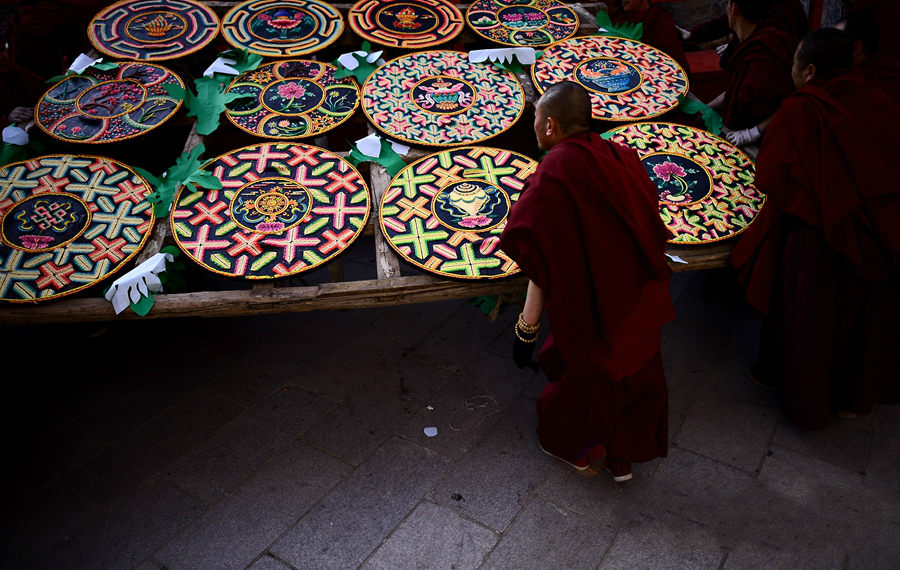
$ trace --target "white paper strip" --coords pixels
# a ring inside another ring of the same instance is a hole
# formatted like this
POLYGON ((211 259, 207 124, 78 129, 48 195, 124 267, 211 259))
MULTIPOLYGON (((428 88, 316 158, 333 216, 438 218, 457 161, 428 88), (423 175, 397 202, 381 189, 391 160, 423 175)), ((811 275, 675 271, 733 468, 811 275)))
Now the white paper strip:
POLYGON ((356 69, 360 63, 352 56, 356 55, 360 57, 364 57, 368 63, 377 63, 378 65, 382 65, 386 62, 382 59, 379 59, 383 52, 383 51, 372 52, 368 54, 364 51, 361 50, 353 52, 345 53, 338 57, 338 62, 346 68, 350 70, 356 69))
POLYGON ((513 56, 523 65, 530 65, 536 63, 536 53, 533 48, 523 47, 518 47, 514 48, 505 48, 478 50, 469 51, 469 61, 473 63, 479 63, 488 60, 506 63, 512 62, 513 56))
POLYGON ((673 261, 677 263, 685 264, 689 263, 678 256, 671 255, 667 253, 666 252, 666 256, 673 261))
MULTIPOLYGON (((360 152, 367 156, 379 158, 381 150, 381 137, 376 134, 372 134, 364 138, 356 141, 356 145, 360 152)), ((389 141, 394 152, 402 156, 408 155, 410 147, 399 142, 389 141)))
POLYGON ((2 139, 4 143, 12 144, 22 146, 27 145, 29 141, 29 137, 26 131, 16 126, 8 126, 2 130, 2 139))
POLYGON ((172 262, 174 258, 171 254, 157 253, 115 281, 106 293, 105 298, 112 302, 115 313, 119 314, 133 303, 137 303, 142 296, 148 296, 148 292, 158 292, 162 290, 162 284, 157 274, 165 270, 166 261, 172 262))
POLYGON ((69 69, 70 70, 77 74, 81 74, 85 69, 102 61, 103 58, 93 59, 83 53, 78 56, 70 66, 69 69))
POLYGON ((218 73, 236 76, 241 73, 231 65, 236 64, 236 60, 220 56, 207 68, 203 75, 207 77, 212 77, 214 73, 218 73))

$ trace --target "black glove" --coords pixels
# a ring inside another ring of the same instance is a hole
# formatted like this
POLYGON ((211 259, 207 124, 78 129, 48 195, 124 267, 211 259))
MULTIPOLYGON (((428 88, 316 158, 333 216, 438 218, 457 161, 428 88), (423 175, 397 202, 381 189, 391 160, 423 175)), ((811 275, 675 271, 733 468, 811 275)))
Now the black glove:
POLYGON ((538 373, 539 368, 538 364, 533 358, 536 342, 525 342, 517 336, 514 340, 513 345, 513 358, 515 363, 519 369, 523 369, 523 367, 527 367, 538 373))

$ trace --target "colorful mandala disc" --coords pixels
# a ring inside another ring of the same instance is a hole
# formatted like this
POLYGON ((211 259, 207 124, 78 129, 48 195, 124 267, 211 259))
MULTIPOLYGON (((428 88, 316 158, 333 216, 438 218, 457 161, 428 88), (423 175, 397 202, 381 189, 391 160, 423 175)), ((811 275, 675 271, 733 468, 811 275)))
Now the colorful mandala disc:
POLYGON ((316 0, 250 0, 231 9, 223 18, 222 29, 225 40, 234 47, 246 49, 251 52, 272 57, 288 57, 305 55, 321 49, 336 41, 343 31, 344 25, 341 13, 330 4, 316 0))
POLYGON ((219 22, 214 12, 202 3, 189 0, 125 0, 107 7, 95 16, 91 22, 88 30, 90 41, 98 51, 116 58, 159 61, 173 59, 193 53, 203 48, 213 40, 218 32, 219 22))
POLYGON ((112 142, 136 137, 158 126, 170 118, 181 107, 182 101, 171 96, 165 91, 164 85, 185 86, 179 77, 167 69, 157 65, 142 63, 119 63, 118 68, 106 71, 89 68, 84 74, 67 77, 55 85, 44 94, 35 109, 35 122, 45 132, 55 138, 69 142, 96 143, 112 142))
POLYGON ((409 165, 394 178, 382 198, 380 209, 381 228, 393 248, 407 261, 427 271, 441 276, 468 279, 495 279, 519 273, 518 266, 497 247, 511 207, 518 199, 525 181, 537 169, 537 162, 519 153, 487 147, 463 147, 432 154, 409 165))
POLYGON ((452 51, 430 51, 410 54, 390 61, 378 69, 368 78, 363 87, 363 108, 370 121, 388 136, 410 143, 435 146, 448 146, 477 143, 506 131, 517 121, 524 109, 524 93, 518 81, 512 74, 489 63, 469 63, 465 53, 452 51))
POLYGON ((350 26, 360 37, 380 45, 410 49, 420 49, 434 46, 450 41, 460 33, 464 26, 462 14, 455 6, 446 0, 361 0, 352 7, 348 15, 350 26))
POLYGON ((249 279, 265 279, 285 277, 305 272, 330 261, 346 249, 363 232, 370 209, 369 190, 359 172, 346 161, 324 149, 301 144, 267 143, 245 147, 220 156, 205 165, 204 170, 211 172, 223 183, 223 190, 181 189, 170 217, 173 234, 179 247, 201 266, 218 274, 249 279))
POLYGON ((589 91, 593 106, 593 118, 601 120, 619 122, 629 122, 656 117, 678 106, 678 96, 688 94, 689 86, 687 76, 682 68, 668 55, 646 44, 622 38, 594 36, 569 39, 549 47, 531 69, 533 81, 539 92, 543 93, 552 85, 566 80, 578 82, 589 91))
POLYGON ((465 17, 469 25, 477 34, 491 41, 510 46, 527 46, 542 47, 571 37, 578 31, 579 20, 575 12, 564 3, 557 0, 477 0, 470 5, 465 17))
POLYGON ((611 140, 636 149, 648 174, 659 190, 660 214, 671 235, 669 243, 698 244, 720 241, 738 235, 748 227, 764 203, 766 197, 754 187, 755 171, 754 164, 745 154, 728 142, 705 131, 670 123, 638 123, 610 130, 611 140))
POLYGON ((351 78, 335 79, 334 75, 337 70, 333 65, 309 60, 290 60, 268 64, 239 76, 229 87, 227 92, 251 94, 252 97, 236 100, 227 105, 226 114, 232 123, 251 134, 276 139, 289 139, 316 136, 333 128, 348 120, 359 105, 359 92, 356 83, 351 78))
POLYGON ((146 198, 152 191, 146 181, 126 166, 108 158, 79 155, 50 155, 29 161, 13 163, 0 169, 0 301, 17 302, 33 302, 70 295, 86 288, 118 271, 141 250, 154 224, 153 210, 146 198))

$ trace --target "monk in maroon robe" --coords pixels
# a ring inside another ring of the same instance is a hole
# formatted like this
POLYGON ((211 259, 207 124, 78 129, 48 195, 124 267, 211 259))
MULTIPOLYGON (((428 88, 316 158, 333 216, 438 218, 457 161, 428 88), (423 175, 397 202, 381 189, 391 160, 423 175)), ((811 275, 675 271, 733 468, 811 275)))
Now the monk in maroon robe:
POLYGON ((629 23, 636 24, 640 22, 643 26, 643 34, 640 40, 664 52, 673 58, 686 72, 690 73, 689 65, 682 46, 679 33, 670 14, 663 9, 650 5, 650 0, 622 0, 622 11, 611 13, 610 18, 614 24, 629 23))
POLYGON ((844 13, 848 15, 859 13, 864 11, 870 13, 879 24, 881 32, 881 45, 890 56, 900 61, 900 22, 900 0, 844 0, 844 13))
POLYGON ((521 367, 530 361, 541 313, 545 307, 552 332, 539 353, 539 362, 550 381, 537 402, 539 440, 543 450, 583 471, 602 466, 604 451, 608 452, 610 468, 617 482, 631 478, 631 462, 644 462, 667 455, 668 396, 660 351, 660 326, 675 319, 668 288, 671 272, 664 255, 668 233, 659 216, 657 192, 634 150, 606 141, 589 131, 591 111, 589 94, 576 83, 562 82, 547 90, 536 107, 535 130, 540 148, 550 151, 527 182, 519 201, 513 206, 500 245, 530 279, 525 308, 516 327, 515 362, 521 367))
POLYGON ((837 23, 836 27, 846 32, 853 42, 853 67, 860 70, 866 80, 880 87, 889 97, 900 103, 900 63, 888 54, 880 45, 881 32, 877 21, 871 13, 865 11, 852 15, 837 23))
POLYGON ((753 0, 729 0, 726 6, 730 26, 742 42, 729 61, 726 77, 726 91, 710 103, 710 107, 720 110, 725 127, 735 131, 727 134, 728 141, 740 146, 751 144, 760 140, 781 102, 794 91, 790 72, 797 41, 788 34, 769 27, 762 26, 761 22, 767 13, 768 5, 753 0))
POLYGON ((806 429, 825 429, 834 410, 844 415, 870 413, 875 403, 900 403, 900 207, 900 171, 895 166, 900 147, 895 130, 900 121, 900 107, 851 67, 851 40, 840 30, 828 28, 809 33, 797 51, 793 72, 799 91, 783 103, 758 154, 755 184, 768 200, 733 252, 730 260, 748 286, 747 299, 764 316, 758 372, 762 381, 778 389, 784 413, 795 424, 806 429))

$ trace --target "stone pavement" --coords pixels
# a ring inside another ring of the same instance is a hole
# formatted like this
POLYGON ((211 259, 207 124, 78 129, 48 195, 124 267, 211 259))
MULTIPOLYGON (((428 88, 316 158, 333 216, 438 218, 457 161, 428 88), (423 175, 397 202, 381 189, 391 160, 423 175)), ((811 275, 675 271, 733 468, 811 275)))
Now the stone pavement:
MULTIPOLYGON (((747 320, 746 308, 708 305, 702 298, 706 276, 702 272, 677 274, 671 285, 679 320, 663 328, 663 355, 670 391, 670 449, 668 458, 636 466, 633 481, 616 485, 606 473, 588 479, 541 453, 537 445, 534 403, 546 381, 544 375, 516 369, 509 355, 517 310, 509 308, 493 324, 464 300, 366 310, 213 319, 117 321, 98 339, 65 338, 82 327, 60 326, 1 328, 6 354, 2 494, 0 498, 0 566, 4 569, 100 570, 475 569, 881 569, 900 568, 900 407, 881 407, 869 417, 838 419, 822 433, 795 429, 779 414, 776 394, 752 385, 745 374, 756 353, 758 321, 747 320), (439 431, 432 439, 422 431, 431 425, 439 431)), ((374 278, 370 244, 356 246, 344 269, 349 279, 374 278)), ((322 270, 310 280, 328 279, 322 270)))

